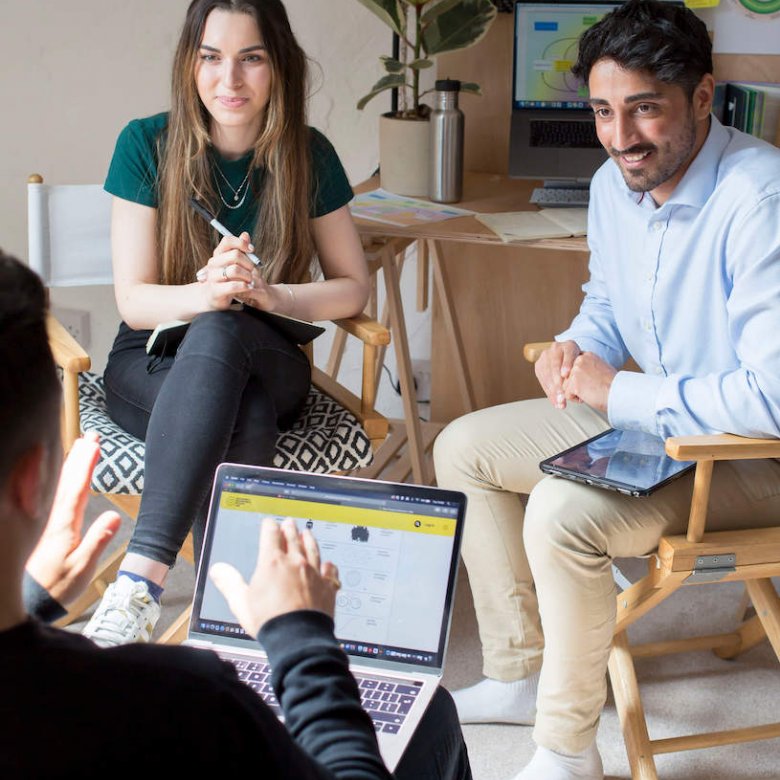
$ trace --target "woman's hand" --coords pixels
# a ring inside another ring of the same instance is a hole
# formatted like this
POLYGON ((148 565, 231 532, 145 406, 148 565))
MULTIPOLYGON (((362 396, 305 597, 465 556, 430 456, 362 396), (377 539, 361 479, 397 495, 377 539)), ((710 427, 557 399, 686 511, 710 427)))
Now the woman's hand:
POLYGON ((286 284, 278 284, 270 285, 256 274, 253 288, 244 294, 237 295, 236 299, 245 304, 265 311, 276 312, 290 316, 294 316, 295 298, 291 287, 286 284))
POLYGON ((249 234, 245 232, 238 237, 225 237, 220 241, 207 265, 197 272, 197 279, 201 283, 202 291, 208 308, 214 310, 223 310, 229 308, 234 299, 244 300, 248 292, 256 289, 260 290, 269 287, 259 276, 252 262, 245 253, 253 250, 249 234))
POLYGON ((262 310, 280 312, 291 316, 295 301, 294 295, 287 284, 270 285, 262 277, 258 269, 245 254, 254 250, 248 233, 244 232, 238 238, 230 237, 223 238, 206 266, 197 272, 198 281, 211 286, 203 289, 206 293, 209 307, 213 309, 227 309, 234 300, 262 310))

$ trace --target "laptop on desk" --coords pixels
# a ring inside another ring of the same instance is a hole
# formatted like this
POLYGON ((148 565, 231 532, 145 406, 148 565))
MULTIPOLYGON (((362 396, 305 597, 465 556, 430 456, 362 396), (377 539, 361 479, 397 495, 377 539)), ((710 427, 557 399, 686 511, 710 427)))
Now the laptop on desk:
POLYGON ((336 563, 343 586, 336 596, 335 634, 349 658, 351 670, 358 683, 364 708, 373 719, 382 757, 391 771, 395 769, 441 679, 452 611, 466 499, 463 494, 442 489, 229 464, 223 464, 217 469, 186 644, 216 651, 223 658, 235 664, 240 678, 260 694, 281 718, 282 714, 271 687, 267 658, 256 639, 245 634, 207 574, 212 564, 223 561, 234 565, 248 581, 256 565, 260 524, 264 517, 294 518, 299 529, 309 528, 319 543, 322 559, 336 563))

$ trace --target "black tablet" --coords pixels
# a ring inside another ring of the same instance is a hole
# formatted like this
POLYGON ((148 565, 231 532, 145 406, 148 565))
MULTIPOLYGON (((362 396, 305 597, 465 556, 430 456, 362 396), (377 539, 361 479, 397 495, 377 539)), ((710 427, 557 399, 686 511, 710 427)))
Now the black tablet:
POLYGON ((665 452, 663 439, 644 432, 609 429, 601 434, 541 462, 540 467, 543 472, 632 496, 647 496, 693 468, 694 462, 673 460, 665 452))

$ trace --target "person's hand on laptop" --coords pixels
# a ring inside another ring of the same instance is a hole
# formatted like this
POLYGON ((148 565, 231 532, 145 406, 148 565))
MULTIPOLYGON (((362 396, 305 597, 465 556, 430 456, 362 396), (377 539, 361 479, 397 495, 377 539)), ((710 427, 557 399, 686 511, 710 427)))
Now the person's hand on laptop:
POLYGON ((122 523, 120 516, 114 511, 105 512, 96 519, 82 538, 83 517, 89 493, 91 475, 99 456, 98 437, 94 434, 88 434, 75 442, 63 466, 47 524, 39 541, 26 565, 27 572, 60 604, 65 605, 74 600, 86 587, 92 577, 101 554, 122 523))
POLYGON ((333 616, 335 607, 335 596, 340 586, 337 567, 331 562, 321 563, 318 546, 310 531, 299 534, 293 520, 288 518, 280 525, 271 518, 264 518, 260 533, 260 543, 257 566, 248 585, 234 567, 226 563, 215 563, 210 570, 210 577, 227 601, 230 609, 250 636, 256 637, 261 627, 269 620, 279 615, 298 610, 317 610, 333 616))

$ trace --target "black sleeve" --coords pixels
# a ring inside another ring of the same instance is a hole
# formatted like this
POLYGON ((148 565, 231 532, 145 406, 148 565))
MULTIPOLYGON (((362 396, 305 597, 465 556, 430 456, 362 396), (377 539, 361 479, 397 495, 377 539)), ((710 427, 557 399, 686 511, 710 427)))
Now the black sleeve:
POLYGON ((26 612, 31 616, 47 623, 53 622, 66 614, 66 610, 25 570, 23 578, 23 601, 26 612))
POLYGON ((372 721, 361 706, 356 683, 349 670, 347 657, 338 645, 333 634, 333 621, 323 613, 312 611, 299 611, 274 618, 263 627, 258 638, 268 654, 273 671, 272 684, 284 712, 288 731, 299 745, 326 770, 321 776, 365 780, 391 777, 380 756, 372 721))

